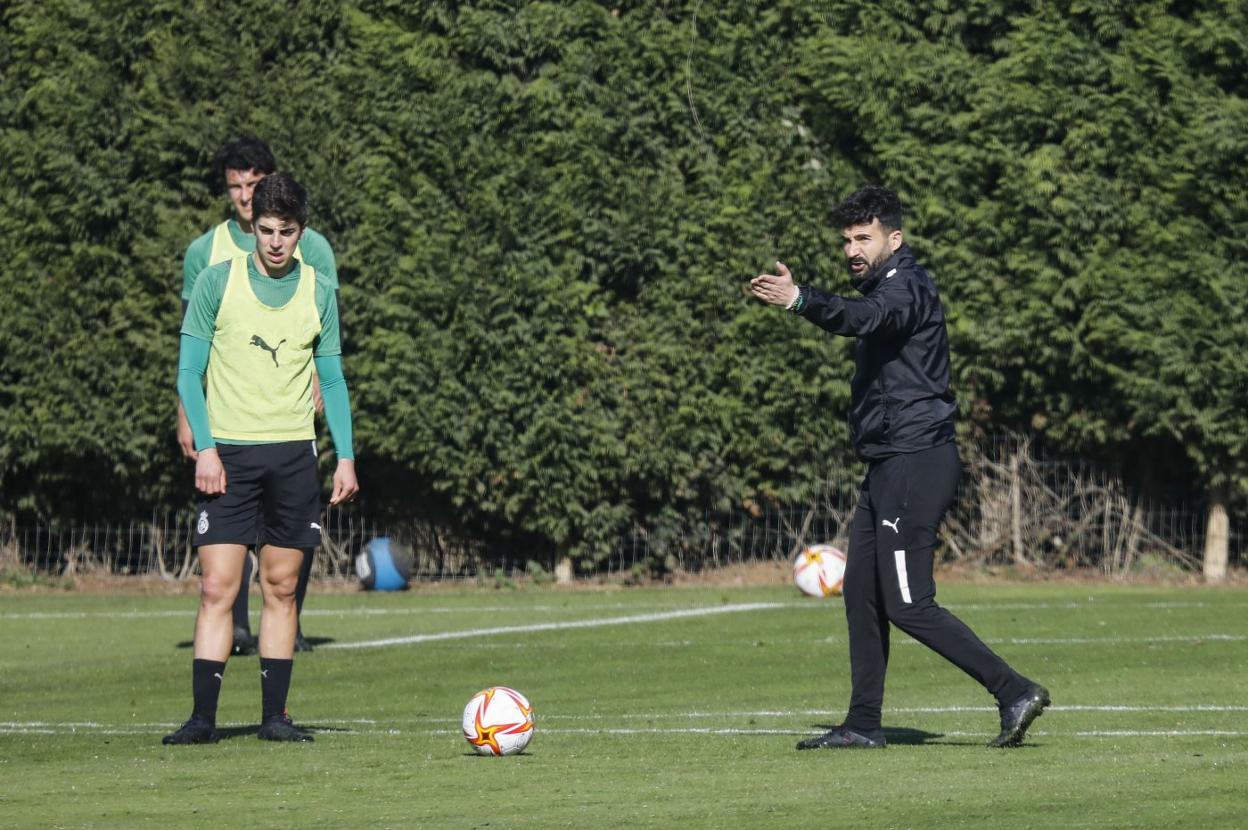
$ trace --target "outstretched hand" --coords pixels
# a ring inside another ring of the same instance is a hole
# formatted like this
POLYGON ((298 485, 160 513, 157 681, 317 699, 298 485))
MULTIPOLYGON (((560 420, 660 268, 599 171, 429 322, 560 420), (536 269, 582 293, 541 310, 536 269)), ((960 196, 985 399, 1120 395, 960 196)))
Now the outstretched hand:
POLYGON ((794 300, 798 293, 798 289, 788 268, 781 262, 777 261, 776 266, 779 274, 763 274, 751 279, 750 286, 751 294, 769 304, 784 307, 788 307, 794 300))

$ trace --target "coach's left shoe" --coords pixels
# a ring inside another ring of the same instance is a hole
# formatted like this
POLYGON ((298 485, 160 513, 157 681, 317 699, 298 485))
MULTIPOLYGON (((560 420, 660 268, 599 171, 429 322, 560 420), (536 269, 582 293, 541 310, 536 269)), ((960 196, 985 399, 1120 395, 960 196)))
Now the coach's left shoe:
POLYGON ((883 748, 887 745, 882 731, 878 730, 868 733, 858 732, 840 725, 821 735, 802 740, 795 746, 799 750, 834 748, 859 748, 866 749, 883 748))
POLYGON ((313 735, 295 726, 288 715, 283 714, 266 718, 262 723, 257 734, 259 739, 272 741, 303 742, 310 742, 314 741, 313 735))
POLYGON ((294 652, 310 652, 314 650, 312 645, 304 636, 304 635, 300 626, 297 630, 294 648, 294 652))
POLYGON ((1000 733, 988 746, 996 748, 1015 747, 1021 745, 1028 727, 1043 711, 1051 702, 1050 694, 1044 686, 1032 683, 1025 694, 1010 704, 999 707, 1001 727, 1000 733))

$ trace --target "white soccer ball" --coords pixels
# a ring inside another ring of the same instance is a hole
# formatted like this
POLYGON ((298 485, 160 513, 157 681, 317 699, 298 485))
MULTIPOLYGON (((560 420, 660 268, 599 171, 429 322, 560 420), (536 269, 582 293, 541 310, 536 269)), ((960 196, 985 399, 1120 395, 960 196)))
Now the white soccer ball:
POLYGON ((846 554, 830 544, 815 544, 807 547, 800 552, 795 559, 793 567, 793 579, 795 584, 804 594, 815 597, 839 596, 842 591, 846 560, 846 554))
POLYGON ((465 738, 478 754, 494 756, 512 755, 522 752, 530 742, 534 729, 533 709, 526 697, 514 689, 503 686, 494 686, 478 692, 471 698, 463 712, 462 726, 465 738))

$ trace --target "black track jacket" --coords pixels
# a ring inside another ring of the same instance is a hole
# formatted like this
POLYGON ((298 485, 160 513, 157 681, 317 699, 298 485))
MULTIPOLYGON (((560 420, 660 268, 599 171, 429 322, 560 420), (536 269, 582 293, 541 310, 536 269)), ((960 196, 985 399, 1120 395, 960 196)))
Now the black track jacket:
POLYGON ((854 284, 862 298, 845 298, 805 285, 799 287, 806 302, 799 314, 824 329, 839 335, 857 337, 849 423, 856 451, 864 459, 870 461, 931 448, 954 440, 955 399, 950 390, 950 360, 944 313, 935 284, 904 243, 872 277, 854 284))

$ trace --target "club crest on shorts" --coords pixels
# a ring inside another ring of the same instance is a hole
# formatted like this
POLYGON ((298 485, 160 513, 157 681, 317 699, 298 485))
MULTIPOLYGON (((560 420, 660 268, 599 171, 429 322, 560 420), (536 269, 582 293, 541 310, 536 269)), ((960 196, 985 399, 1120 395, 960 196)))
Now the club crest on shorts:
POLYGON ((200 514, 197 521, 196 530, 199 535, 202 535, 206 534, 209 528, 209 522, 207 510, 203 510, 200 514))

